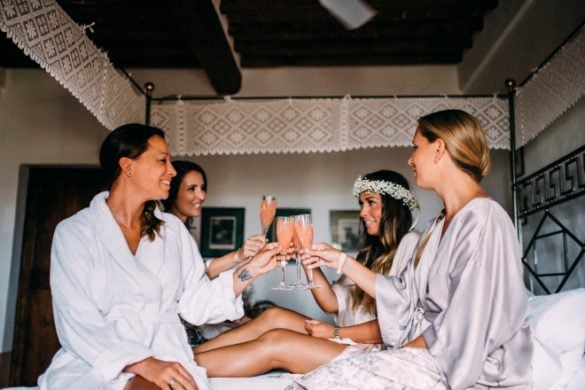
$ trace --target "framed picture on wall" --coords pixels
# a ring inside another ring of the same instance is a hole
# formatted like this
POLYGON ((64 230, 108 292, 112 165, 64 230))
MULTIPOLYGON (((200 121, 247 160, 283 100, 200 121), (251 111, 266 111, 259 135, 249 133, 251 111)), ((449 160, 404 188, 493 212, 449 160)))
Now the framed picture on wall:
POLYGON ((360 223, 359 210, 330 210, 330 222, 331 242, 340 246, 341 250, 350 254, 357 254, 359 241, 359 233, 360 223))
POLYGON ((276 218, 280 216, 287 216, 303 214, 311 214, 311 208, 277 208, 275 217, 267 234, 267 237, 270 242, 276 242, 276 231, 275 227, 276 223, 276 218))
POLYGON ((245 212, 245 208, 219 208, 205 207, 202 209, 201 222, 201 232, 200 241, 201 253, 203 257, 216 257, 224 255, 239 248, 243 242, 244 218, 245 212))

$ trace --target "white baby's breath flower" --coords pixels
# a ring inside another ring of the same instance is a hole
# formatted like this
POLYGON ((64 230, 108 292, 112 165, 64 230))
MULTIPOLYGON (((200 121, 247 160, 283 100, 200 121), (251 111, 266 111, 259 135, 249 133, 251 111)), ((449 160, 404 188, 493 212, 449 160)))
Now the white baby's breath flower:
POLYGON ((353 187, 353 195, 357 197, 364 191, 368 191, 380 194, 388 195, 400 201, 412 211, 413 211, 419 208, 418 202, 412 193, 404 187, 389 181, 381 180, 370 180, 362 178, 362 176, 358 176, 353 187))

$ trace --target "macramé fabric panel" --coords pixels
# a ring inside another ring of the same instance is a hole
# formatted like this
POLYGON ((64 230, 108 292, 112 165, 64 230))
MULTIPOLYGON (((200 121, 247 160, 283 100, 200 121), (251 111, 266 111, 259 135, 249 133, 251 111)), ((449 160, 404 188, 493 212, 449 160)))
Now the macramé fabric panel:
POLYGON ((567 110, 579 101, 585 94, 585 26, 555 54, 525 85, 518 89, 517 95, 518 129, 518 142, 519 146, 527 144, 550 125, 567 110))
POLYGON ((121 76, 108 59, 107 55, 96 47, 85 34, 85 28, 77 25, 54 0, 0 0, 0 27, 14 43, 76 97, 105 127, 112 129, 124 123, 143 121, 145 98, 134 91, 128 80, 121 76))
MULTIPOLYGON (((223 102, 174 101, 153 104, 151 122, 167 131, 173 155, 193 155, 314 152, 344 151, 361 148, 403 146, 410 145, 417 117, 437 110, 449 108, 462 109, 478 117, 486 129, 490 146, 497 149, 509 149, 508 103, 498 98, 413 98, 344 98, 338 99, 296 99, 237 101, 228 98, 223 102)), ((110 62, 106 54, 95 46, 85 34, 86 27, 77 25, 54 0, 0 0, 0 27, 22 50, 68 90, 109 130, 125 123, 143 121, 145 98, 134 90, 130 81, 121 75, 110 62)), ((517 91, 517 146, 524 146, 585 95, 585 26, 517 91)))
POLYGON ((152 107, 152 124, 166 130, 172 155, 201 155, 234 154, 335 152, 364 148, 381 147, 410 146, 419 117, 437 110, 455 108, 464 110, 476 116, 485 127, 491 147, 495 149, 509 149, 507 100, 496 98, 356 98, 346 97, 341 99, 318 99, 240 100, 228 99, 220 102, 184 101, 155 103, 152 107))

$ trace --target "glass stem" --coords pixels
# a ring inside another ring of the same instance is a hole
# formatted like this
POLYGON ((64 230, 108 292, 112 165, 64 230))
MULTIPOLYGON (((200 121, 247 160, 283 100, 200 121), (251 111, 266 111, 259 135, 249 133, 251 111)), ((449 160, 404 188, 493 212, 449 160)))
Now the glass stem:
POLYGON ((285 267, 281 265, 282 275, 281 273, 282 277, 281 284, 284 288, 285 284, 285 267))
POLYGON ((296 270, 297 274, 296 277, 296 281, 300 283, 301 281, 301 262, 299 257, 297 255, 296 260, 296 270))

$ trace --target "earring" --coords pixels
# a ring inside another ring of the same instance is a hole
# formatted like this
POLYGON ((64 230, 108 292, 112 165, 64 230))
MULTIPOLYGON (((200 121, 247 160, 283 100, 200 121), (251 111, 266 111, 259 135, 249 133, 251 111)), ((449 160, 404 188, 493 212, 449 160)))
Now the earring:
POLYGON ((131 177, 133 174, 132 170, 131 172, 130 170, 127 174, 127 176, 131 177))

